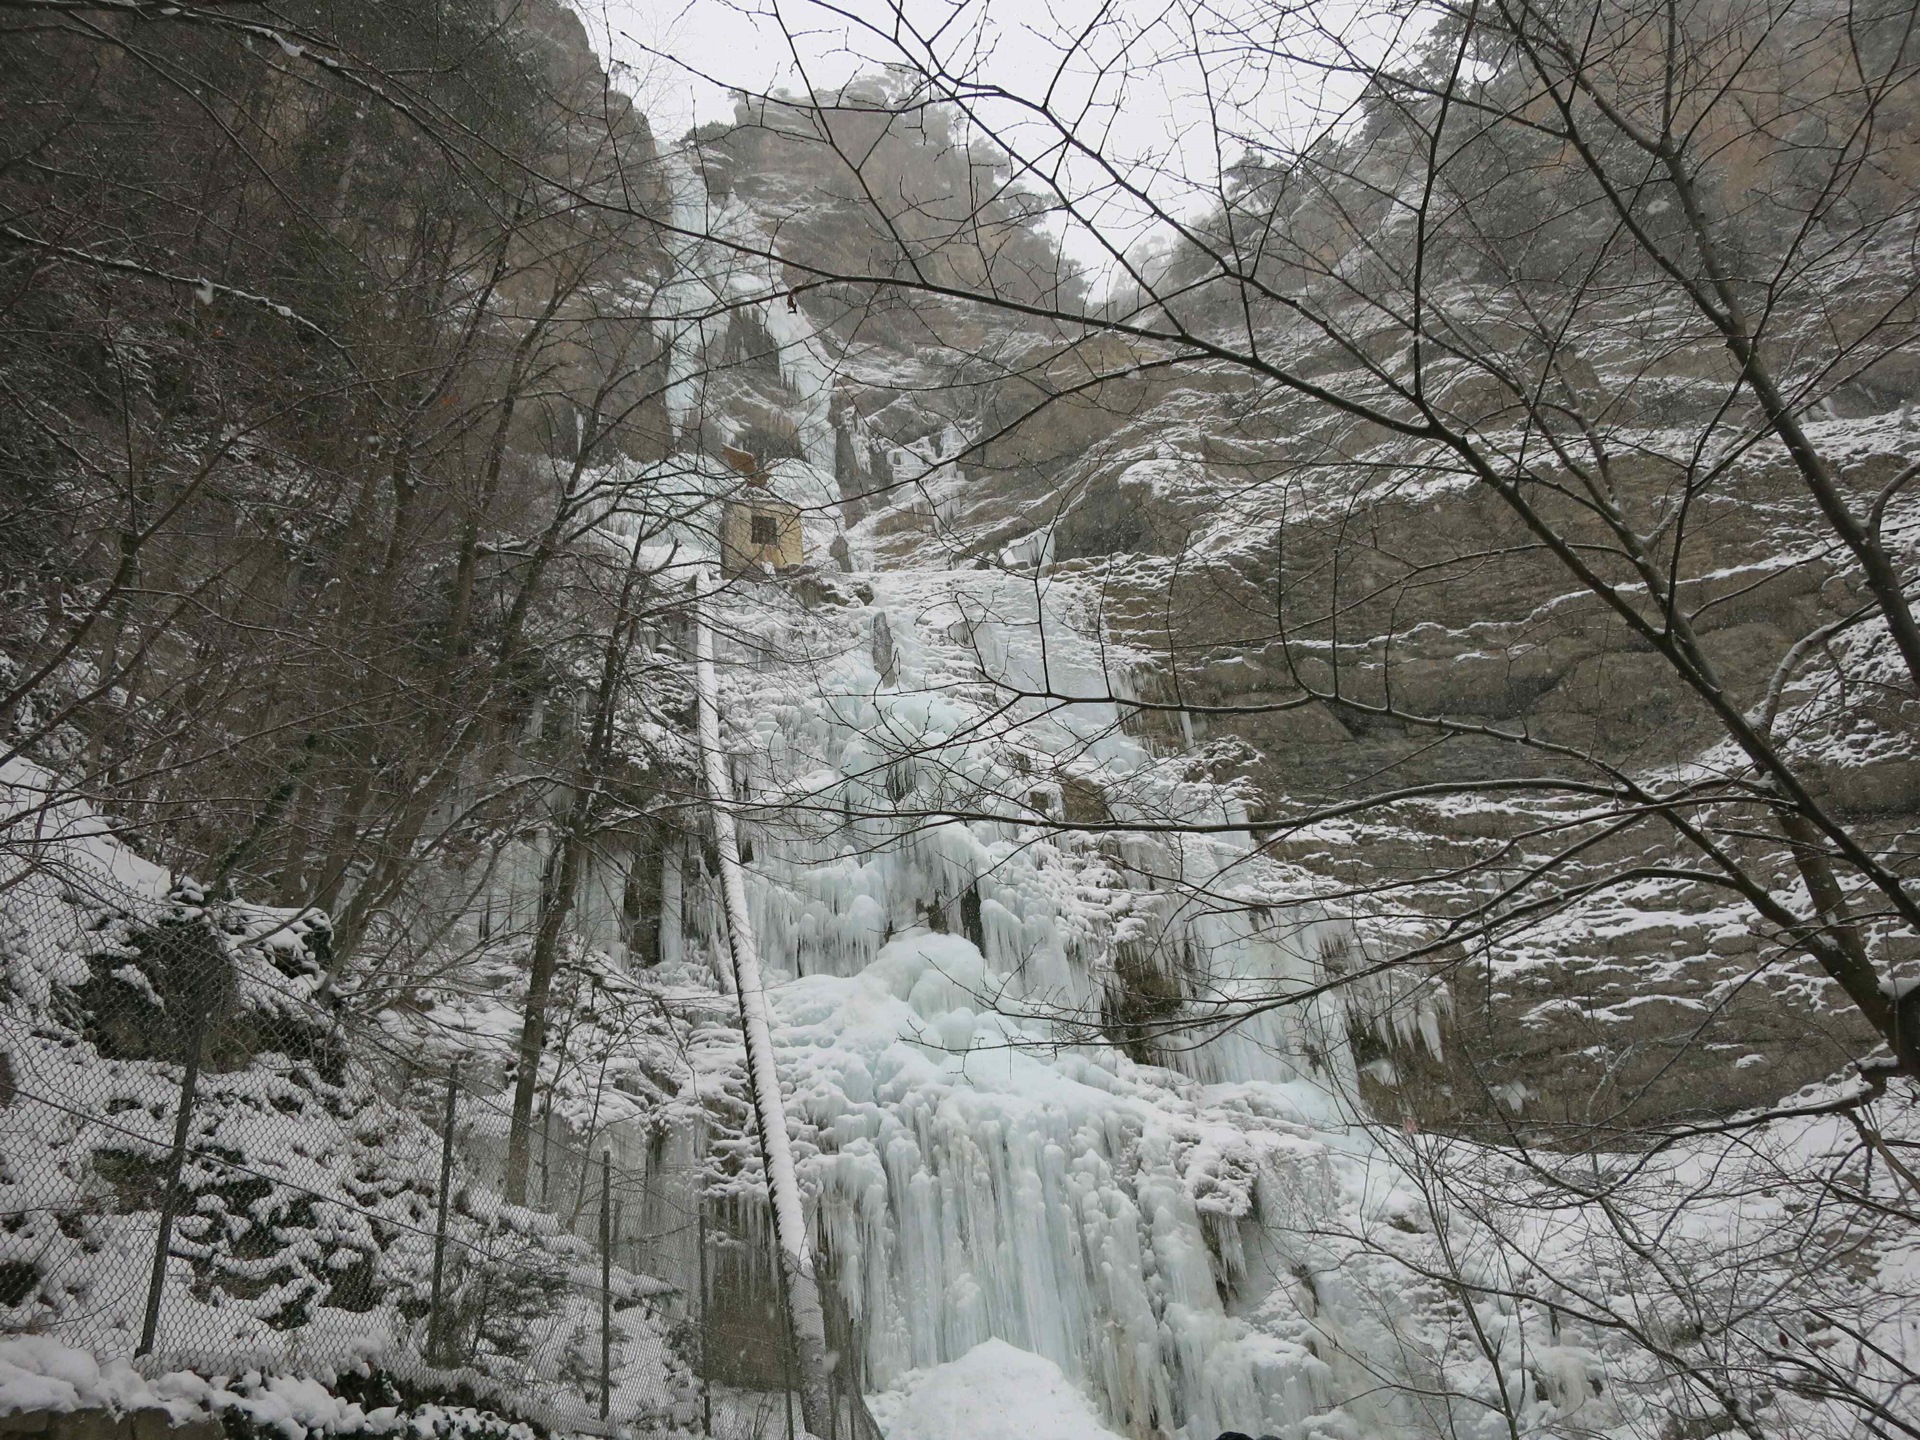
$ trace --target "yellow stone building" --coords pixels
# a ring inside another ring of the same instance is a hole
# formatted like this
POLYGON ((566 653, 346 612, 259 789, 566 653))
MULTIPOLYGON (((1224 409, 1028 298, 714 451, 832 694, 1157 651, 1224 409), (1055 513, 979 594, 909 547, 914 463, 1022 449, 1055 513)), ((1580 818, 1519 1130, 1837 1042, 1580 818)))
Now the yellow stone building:
POLYGON ((765 471, 753 455, 727 447, 722 453, 731 466, 745 477, 745 485, 722 503, 719 536, 722 575, 727 578, 750 578, 800 565, 806 560, 800 508, 773 493, 765 471))

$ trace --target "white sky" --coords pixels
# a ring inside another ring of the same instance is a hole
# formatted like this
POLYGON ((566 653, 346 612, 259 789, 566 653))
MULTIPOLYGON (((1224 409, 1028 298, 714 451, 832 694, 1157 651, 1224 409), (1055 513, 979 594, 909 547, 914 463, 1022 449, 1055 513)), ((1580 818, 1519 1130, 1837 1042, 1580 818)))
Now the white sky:
MULTIPOLYGON (((1072 114, 1076 133, 1119 162, 1123 175, 1176 213, 1194 213, 1217 182, 1220 165, 1238 158, 1250 136, 1309 126, 1354 87, 1336 77, 1330 98, 1324 71, 1273 62, 1272 49, 1328 51, 1309 25, 1357 18, 1356 0, 1323 0, 1308 18, 1273 0, 912 0, 576 0, 602 53, 630 70, 625 83, 638 94, 662 143, 677 139, 693 124, 732 117, 729 86, 756 91, 832 88, 899 55, 890 40, 901 17, 947 66, 1030 98, 1051 97, 1054 112, 1072 114), (1207 118, 1222 115, 1219 131, 1207 118)), ((1083 160, 1064 172, 1069 189, 1085 197, 1101 228, 1130 246, 1154 232, 1139 203, 1122 196, 1083 160)), ((1003 104, 987 116, 1016 149, 1040 157, 1057 138, 1003 104)), ((1104 257, 1099 244, 1067 227, 1067 251, 1097 272, 1104 257)))

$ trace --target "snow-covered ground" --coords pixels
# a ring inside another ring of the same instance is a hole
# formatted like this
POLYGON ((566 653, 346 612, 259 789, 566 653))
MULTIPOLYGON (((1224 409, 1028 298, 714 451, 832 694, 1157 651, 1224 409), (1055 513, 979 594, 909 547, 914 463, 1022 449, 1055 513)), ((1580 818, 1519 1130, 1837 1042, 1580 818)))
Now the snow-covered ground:
POLYGON ((119 1415, 159 1414, 172 1429, 200 1422, 233 1422, 290 1440, 306 1440, 306 1436, 405 1435, 417 1440, 447 1440, 484 1435, 490 1440, 535 1440, 533 1427, 465 1406, 377 1404, 371 1406, 345 1399, 313 1376, 247 1374, 206 1376, 190 1370, 163 1370, 149 1377, 121 1358, 102 1362, 92 1353, 43 1336, 0 1339, 0 1422, 18 1414, 63 1415, 81 1411, 104 1411, 119 1415))
POLYGON ((1089 1408, 1084 1397, 1052 1362, 993 1338, 980 1343, 956 1359, 924 1371, 913 1372, 873 1407, 890 1440, 1114 1440, 1113 1434, 1089 1408))
MULTIPOLYGON (((344 1409, 310 1381, 371 1366, 394 1376, 435 1375, 424 1363, 441 1139, 406 1084, 409 1056, 320 1000, 327 916, 216 899, 133 852, 104 817, 34 766, 15 760, 0 786, 0 1202, 0 1337, 0 1374, 0 1410, 163 1407, 178 1417, 235 1409, 295 1440, 302 1429, 383 1431, 403 1422, 344 1409), (191 1026, 183 1011, 208 1015, 152 1354, 129 1369, 142 1332, 191 1026)), ((548 1213, 507 1205, 465 1162, 452 1172, 444 1297, 456 1373, 437 1377, 543 1421, 589 1416, 600 1341, 600 1265, 591 1248, 548 1213)), ((624 1417, 685 1417, 686 1363, 668 1344, 663 1285, 614 1267, 614 1399, 624 1417)))

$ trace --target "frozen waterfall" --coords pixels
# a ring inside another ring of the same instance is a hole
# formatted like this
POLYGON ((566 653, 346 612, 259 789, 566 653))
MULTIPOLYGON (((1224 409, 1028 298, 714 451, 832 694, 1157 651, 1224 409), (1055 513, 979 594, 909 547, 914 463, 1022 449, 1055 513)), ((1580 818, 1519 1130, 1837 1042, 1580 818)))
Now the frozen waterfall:
MULTIPOLYGON (((1344 1010, 1324 997, 1266 1011, 1196 1046, 1178 1037, 1138 1064, 1099 1035, 1116 990, 1160 976, 1191 1010, 1308 987, 1341 923, 1296 905, 1262 906, 1286 878, 1252 854, 1242 815, 1215 788, 1174 779, 1104 701, 1007 703, 1008 687, 1079 698, 1108 692, 1101 651, 1074 623, 1072 591, 988 572, 874 574, 871 603, 801 605, 787 588, 752 586, 721 610, 724 710, 747 847, 749 900, 772 987, 780 1068, 791 1102, 816 1238, 865 1351, 858 1359, 868 1389, 889 1391, 993 1338, 1053 1361, 1122 1434, 1210 1436, 1223 1428, 1281 1431, 1338 1410, 1356 1421, 1372 1415, 1363 1356, 1389 1333, 1362 1266, 1333 1267, 1316 1235, 1390 1196, 1394 1179, 1344 1117, 1352 1079, 1344 1010), (1032 823, 1061 809, 1063 789, 1097 797, 1113 828, 1067 836, 1032 823), (1161 837, 1118 827, 1159 816, 1218 824, 1214 833, 1161 837)), ((690 932, 669 947, 692 958, 703 942, 690 932)))

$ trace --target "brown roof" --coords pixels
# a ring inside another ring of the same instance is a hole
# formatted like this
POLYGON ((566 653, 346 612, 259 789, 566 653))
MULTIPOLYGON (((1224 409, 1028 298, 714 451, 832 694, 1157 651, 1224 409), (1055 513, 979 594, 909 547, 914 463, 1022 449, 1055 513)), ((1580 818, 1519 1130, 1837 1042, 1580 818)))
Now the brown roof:
POLYGON ((748 479, 750 483, 764 485, 767 479, 766 472, 757 455, 730 445, 722 445, 721 456, 736 472, 748 479))

